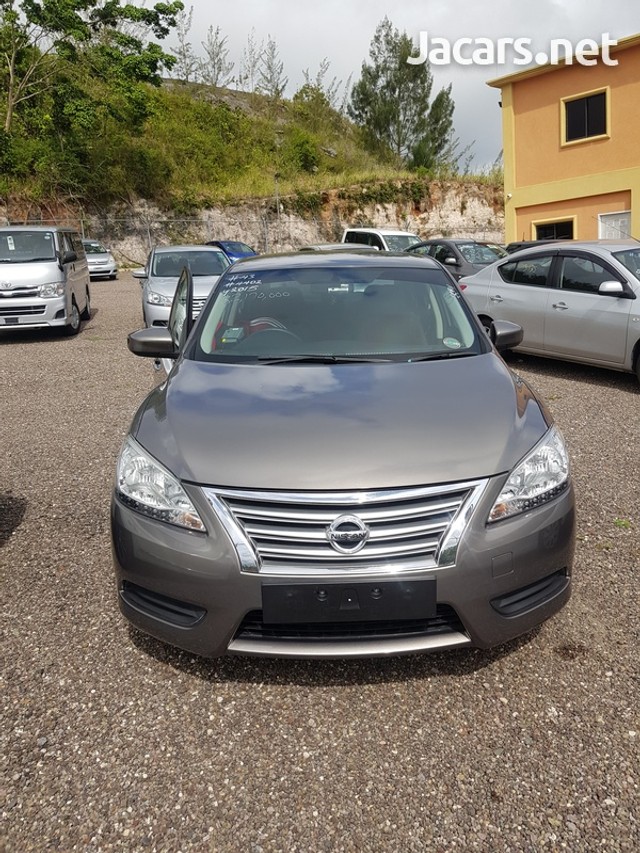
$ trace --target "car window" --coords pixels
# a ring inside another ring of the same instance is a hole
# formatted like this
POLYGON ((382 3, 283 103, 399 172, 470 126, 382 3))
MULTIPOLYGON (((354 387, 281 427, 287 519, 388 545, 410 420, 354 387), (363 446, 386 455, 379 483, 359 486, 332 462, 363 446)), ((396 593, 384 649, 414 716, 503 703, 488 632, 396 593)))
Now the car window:
POLYGON ((178 277, 185 266, 190 267, 193 277, 220 275, 231 264, 222 251, 199 251, 187 252, 162 252, 154 256, 152 275, 158 277, 178 277))
POLYGON ((404 361, 413 354, 475 354, 483 352, 486 344, 459 293, 442 270, 332 267, 323 268, 268 270, 227 273, 203 313, 196 357, 206 360, 241 360, 300 355, 335 357, 386 355, 404 361))
POLYGON ((614 253, 614 257, 633 274, 636 278, 640 279, 640 248, 623 251, 614 253))
POLYGON ((469 243, 465 244, 458 244, 458 250, 467 262, 474 264, 483 265, 489 264, 495 262, 498 256, 497 253, 485 245, 474 243, 469 243))
POLYGON ((411 248, 410 251, 411 254, 426 256, 430 255, 430 245, 426 245, 424 246, 416 246, 415 248, 411 248))
POLYGON ((83 241, 83 245, 87 254, 103 254, 108 252, 108 249, 101 244, 100 242, 96 241, 83 241))
POLYGON ((433 244, 430 252, 431 256, 440 262, 444 264, 446 257, 455 257, 454 253, 449 247, 444 244, 437 243, 439 244, 433 244))
MULTIPOLYGON (((416 235, 385 235, 385 238, 387 245, 391 251, 398 252, 403 251, 413 245, 421 241, 416 235)), ((382 244, 380 244, 379 248, 383 248, 382 244)))
POLYGON ((361 232, 350 231, 346 233, 345 242, 369 245, 368 235, 367 233, 361 232))
POLYGON ((511 283, 542 287, 547 286, 549 278, 549 273, 554 256, 550 255, 548 256, 538 256, 534 258, 508 262, 499 266, 498 271, 503 280, 511 283))
POLYGON ((600 285, 606 281, 610 281, 615 278, 611 272, 590 258, 582 256, 563 256, 560 260, 559 282, 561 289, 565 290, 589 293, 597 293, 600 285))
POLYGON ((31 231, 15 231, 5 230, 0 233, 0 261, 10 263, 22 263, 34 261, 45 261, 55 259, 55 248, 53 232, 31 231))

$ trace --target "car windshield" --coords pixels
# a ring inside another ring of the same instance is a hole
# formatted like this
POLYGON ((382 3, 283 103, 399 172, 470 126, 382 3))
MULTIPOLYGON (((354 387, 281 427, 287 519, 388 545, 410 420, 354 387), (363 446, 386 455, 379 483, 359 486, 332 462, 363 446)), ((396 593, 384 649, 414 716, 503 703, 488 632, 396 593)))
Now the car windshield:
POLYGON ((493 263, 498 259, 499 255, 487 246, 476 243, 457 244, 458 249, 466 261, 473 264, 484 265, 493 263))
POLYGON ((87 254, 104 254, 110 251, 99 242, 95 241, 83 241, 83 245, 87 254))
POLYGON ((187 357, 208 361, 316 361, 326 363, 338 361, 404 361, 466 356, 486 352, 488 344, 455 287, 442 270, 375 266, 345 267, 272 268, 243 272, 234 267, 221 281, 212 300, 205 308, 192 346, 187 357))
POLYGON ((16 230, 12 231, 3 230, 0 234, 0 262, 7 263, 25 263, 37 261, 50 261, 56 259, 54 232, 16 230))
POLYGON ((620 252, 613 253, 614 257, 630 271, 636 278, 640 279, 640 247, 638 248, 630 249, 620 252))
POLYGON ((174 252, 164 252, 155 254, 152 267, 152 276, 160 278, 165 277, 172 277, 177 279, 185 266, 189 267, 193 276, 218 276, 230 265, 229 261, 221 251, 182 251, 178 250, 174 252))
POLYGON ((254 250, 246 244, 236 241, 220 241, 220 246, 226 251, 228 251, 234 254, 246 254, 251 255, 255 254, 254 250))
POLYGON ((385 234, 384 238, 388 246, 391 251, 404 251, 410 246, 414 245, 420 242, 420 239, 414 235, 399 235, 385 234))

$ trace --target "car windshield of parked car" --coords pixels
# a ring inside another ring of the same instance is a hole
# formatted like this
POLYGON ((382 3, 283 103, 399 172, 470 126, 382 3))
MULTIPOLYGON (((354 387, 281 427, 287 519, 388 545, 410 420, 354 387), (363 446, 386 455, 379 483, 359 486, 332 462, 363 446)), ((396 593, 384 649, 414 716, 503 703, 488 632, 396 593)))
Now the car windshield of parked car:
POLYGON ((475 355, 487 351, 489 344, 454 285, 442 270, 429 269, 346 266, 342 268, 326 267, 263 269, 246 272, 235 267, 221 280, 214 297, 204 310, 194 344, 186 355, 197 360, 214 361, 258 361, 279 360, 329 362, 367 360, 398 361, 475 355))
POLYGON ((411 235, 391 235, 387 234, 383 236, 389 249, 394 252, 398 252, 406 250, 407 248, 420 242, 420 240, 417 236, 411 235))
POLYGON ((470 242, 470 243, 459 244, 456 246, 466 261, 472 264, 485 265, 493 263, 498 259, 498 254, 487 246, 480 244, 470 242))
POLYGON ((152 277, 173 277, 178 278, 185 266, 189 267, 194 277, 205 276, 219 276, 230 264, 228 258, 220 251, 178 251, 174 252, 155 253, 152 269, 152 277))
POLYGON ((236 255, 240 254, 245 255, 254 255, 255 253, 253 249, 248 245, 238 241, 220 241, 219 245, 226 251, 236 255))
POLYGON ((50 261, 56 259, 54 236, 52 232, 32 231, 9 231, 3 230, 0 234, 0 263, 25 263, 39 261, 50 261))
POLYGON ((83 245, 87 254, 104 254, 110 251, 99 242, 95 241, 83 241, 83 245))
POLYGON ((629 270, 636 278, 640 279, 640 247, 620 252, 613 253, 615 258, 629 270))

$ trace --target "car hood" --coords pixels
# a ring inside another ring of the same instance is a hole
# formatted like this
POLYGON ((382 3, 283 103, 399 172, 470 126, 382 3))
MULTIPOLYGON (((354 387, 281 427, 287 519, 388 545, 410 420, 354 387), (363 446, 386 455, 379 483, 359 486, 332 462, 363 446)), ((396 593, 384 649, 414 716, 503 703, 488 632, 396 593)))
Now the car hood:
MULTIPOLYGON (((178 282, 178 277, 154 277, 147 280, 147 287, 152 291, 171 297, 175 294, 178 282)), ((214 276, 195 276, 193 279, 194 286, 193 291, 194 298, 204 298, 209 294, 220 276, 216 275, 214 276)))
POLYGON ((182 480, 215 486, 278 490, 352 490, 435 484, 489 476, 510 470, 546 432, 551 420, 529 387, 511 373, 498 355, 491 354, 448 361, 370 365, 223 365, 181 360, 165 383, 151 393, 135 417, 131 434, 154 456, 182 480))
POLYGON ((94 263, 104 263, 110 261, 113 257, 109 251, 104 253, 87 253, 87 260, 89 264, 94 263))

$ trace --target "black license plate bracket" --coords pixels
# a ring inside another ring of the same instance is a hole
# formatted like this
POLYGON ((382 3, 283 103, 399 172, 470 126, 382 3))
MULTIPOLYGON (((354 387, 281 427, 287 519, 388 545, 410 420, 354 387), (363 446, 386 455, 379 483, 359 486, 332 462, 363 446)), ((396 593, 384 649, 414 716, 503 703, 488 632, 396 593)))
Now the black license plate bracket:
POLYGON ((288 624, 369 621, 387 621, 425 619, 434 618, 437 610, 436 577, 418 580, 366 581, 334 583, 318 581, 313 583, 295 584, 276 582, 262 582, 263 620, 264 624, 288 624))

